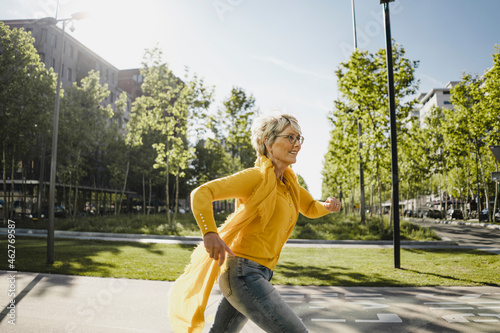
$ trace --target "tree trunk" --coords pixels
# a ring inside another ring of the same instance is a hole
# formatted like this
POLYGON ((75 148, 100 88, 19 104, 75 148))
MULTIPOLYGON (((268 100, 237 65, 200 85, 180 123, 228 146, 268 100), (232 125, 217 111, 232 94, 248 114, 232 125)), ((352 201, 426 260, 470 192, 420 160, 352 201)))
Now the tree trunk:
MULTIPOLYGON (((496 211, 497 213, 498 203, 498 197, 499 187, 499 183, 497 180, 495 183, 495 196, 494 203, 493 214, 492 216, 493 222, 496 222, 495 217, 496 211)), ((498 164, 496 164, 496 170, 498 173, 498 164)))
MULTIPOLYGON (((150 177, 149 180, 149 201, 151 205, 152 195, 152 182, 150 177)), ((148 209, 148 216, 150 212, 149 211, 148 209)))
POLYGON ((9 211, 12 211, 13 213, 13 218, 15 213, 14 210, 14 197, 15 189, 14 185, 15 175, 15 158, 14 160, 15 152, 15 145, 14 147, 14 153, 11 162, 11 187, 10 185, 11 190, 10 195, 9 194, 10 200, 9 211))
POLYGON ((147 208, 146 201, 145 184, 145 176, 143 172, 142 182, 143 188, 143 214, 146 215, 147 208))
POLYGON ((169 142, 167 138, 166 151, 167 151, 166 164, 166 206, 167 221, 169 226, 170 224, 171 229, 174 229, 174 225, 170 215, 170 207, 169 188, 169 172, 170 174, 169 165, 169 159, 168 155, 169 147, 169 142))
POLYGON ((74 204, 73 212, 73 216, 75 219, 78 211, 77 201, 78 203, 78 184, 76 184, 75 187, 74 204))
POLYGON ((122 201, 123 196, 126 189, 127 180, 129 171, 130 162, 128 161, 127 160, 126 172, 124 182, 122 189, 122 192, 120 193, 119 202, 118 210, 118 214, 120 214, 121 211, 122 201))
POLYGON ((377 161, 377 182, 378 188, 379 206, 379 214, 381 219, 383 218, 382 203, 382 192, 380 178, 380 173, 379 164, 377 161))
POLYGON ((3 222, 5 226, 7 223, 7 198, 6 171, 6 159, 5 146, 5 142, 3 142, 3 153, 2 157, 3 171, 3 198, 4 204, 2 208, 3 210, 3 222))
POLYGON ((479 156, 479 162, 481 173, 482 183, 483 181, 484 186, 483 188, 485 196, 485 208, 488 209, 488 222, 491 222, 491 213, 490 215, 491 210, 489 206, 489 201, 488 186, 487 182, 485 178, 485 173, 482 159, 479 156))
POLYGON ((178 204, 179 186, 179 177, 178 172, 177 170, 176 176, 175 193, 175 202, 173 218, 173 222, 175 223, 177 214, 178 212, 178 204))

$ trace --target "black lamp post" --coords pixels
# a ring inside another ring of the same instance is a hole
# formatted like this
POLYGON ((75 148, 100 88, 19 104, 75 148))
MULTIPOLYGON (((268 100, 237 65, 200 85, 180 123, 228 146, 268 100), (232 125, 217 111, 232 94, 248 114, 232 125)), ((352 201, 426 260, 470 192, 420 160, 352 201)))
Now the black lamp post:
POLYGON ((53 122, 52 142, 51 161, 50 174, 49 193, 49 217, 47 231, 47 264, 54 264, 54 219, 55 197, 55 185, 56 177, 57 155, 58 130, 60 103, 60 98, 61 80, 63 64, 64 50, 64 45, 65 29, 66 23, 75 20, 79 20, 87 17, 87 13, 74 13, 70 18, 60 19, 49 17, 41 19, 36 23, 44 25, 57 25, 58 22, 63 22, 62 31, 60 57, 58 69, 56 92, 53 122))
MULTIPOLYGON (((361 223, 365 223, 366 218, 365 217, 366 208, 365 207, 365 195, 364 176, 363 163, 361 151, 362 151, 362 144, 361 140, 362 134, 362 127, 359 115, 357 120, 358 142, 359 166, 360 188, 360 213, 361 223)), ((357 35, 356 28, 355 9, 354 0, 351 0, 352 10, 353 31, 354 49, 356 52, 357 48, 357 35)))
POLYGON ((393 219, 394 263, 395 268, 400 268, 400 230, 399 207, 399 180, 398 171, 397 148, 397 132, 396 123, 395 100, 393 68, 392 49, 392 44, 390 22, 389 3, 395 0, 379 0, 382 5, 383 3, 386 38, 386 56, 388 85, 388 91, 390 118, 391 159, 392 177, 392 201, 393 219))

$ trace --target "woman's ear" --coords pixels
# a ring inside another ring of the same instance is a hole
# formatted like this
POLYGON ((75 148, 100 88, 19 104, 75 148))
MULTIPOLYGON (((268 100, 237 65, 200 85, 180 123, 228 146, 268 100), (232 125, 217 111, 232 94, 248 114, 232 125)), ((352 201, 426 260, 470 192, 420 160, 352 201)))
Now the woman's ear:
POLYGON ((264 140, 264 144, 266 148, 267 153, 268 152, 272 152, 271 151, 269 143, 269 139, 267 136, 264 140))

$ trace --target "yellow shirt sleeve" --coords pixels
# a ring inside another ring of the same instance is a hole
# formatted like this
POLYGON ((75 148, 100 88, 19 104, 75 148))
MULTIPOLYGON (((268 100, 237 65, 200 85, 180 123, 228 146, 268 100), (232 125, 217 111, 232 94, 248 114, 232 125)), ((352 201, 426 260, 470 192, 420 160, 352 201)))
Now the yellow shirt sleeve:
POLYGON ((321 202, 314 200, 307 190, 301 187, 300 188, 300 204, 299 209, 300 213, 308 218, 318 218, 326 215, 332 212, 325 208, 321 202))
POLYGON ((211 181, 204 184, 192 191, 191 196, 191 208, 195 218, 202 232, 203 236, 209 232, 217 232, 217 228, 214 217, 212 202, 220 200, 231 199, 239 199, 244 202, 252 193, 254 189, 262 179, 262 174, 258 168, 250 168, 229 176, 211 181))

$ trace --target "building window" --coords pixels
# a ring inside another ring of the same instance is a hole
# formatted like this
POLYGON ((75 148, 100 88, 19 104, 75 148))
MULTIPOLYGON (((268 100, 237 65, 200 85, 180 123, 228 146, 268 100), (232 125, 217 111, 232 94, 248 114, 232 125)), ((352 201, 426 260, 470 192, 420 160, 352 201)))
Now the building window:
POLYGON ((40 59, 41 62, 45 64, 45 53, 39 53, 40 59))
POLYGON ((47 30, 46 28, 42 28, 41 31, 41 43, 45 43, 47 39, 47 30))
POLYGON ((54 49, 55 48, 57 47, 57 36, 58 35, 54 34, 53 33, 51 41, 51 45, 54 49))
POLYGON ((67 81, 68 79, 71 83, 72 81, 72 70, 73 69, 69 68, 67 70, 67 81))
POLYGON ((70 45, 69 50, 70 50, 69 53, 70 58, 73 58, 74 56, 74 49, 73 45, 70 45))
POLYGON ((52 58, 52 63, 51 67, 55 70, 56 65, 56 61, 55 58, 52 58))

